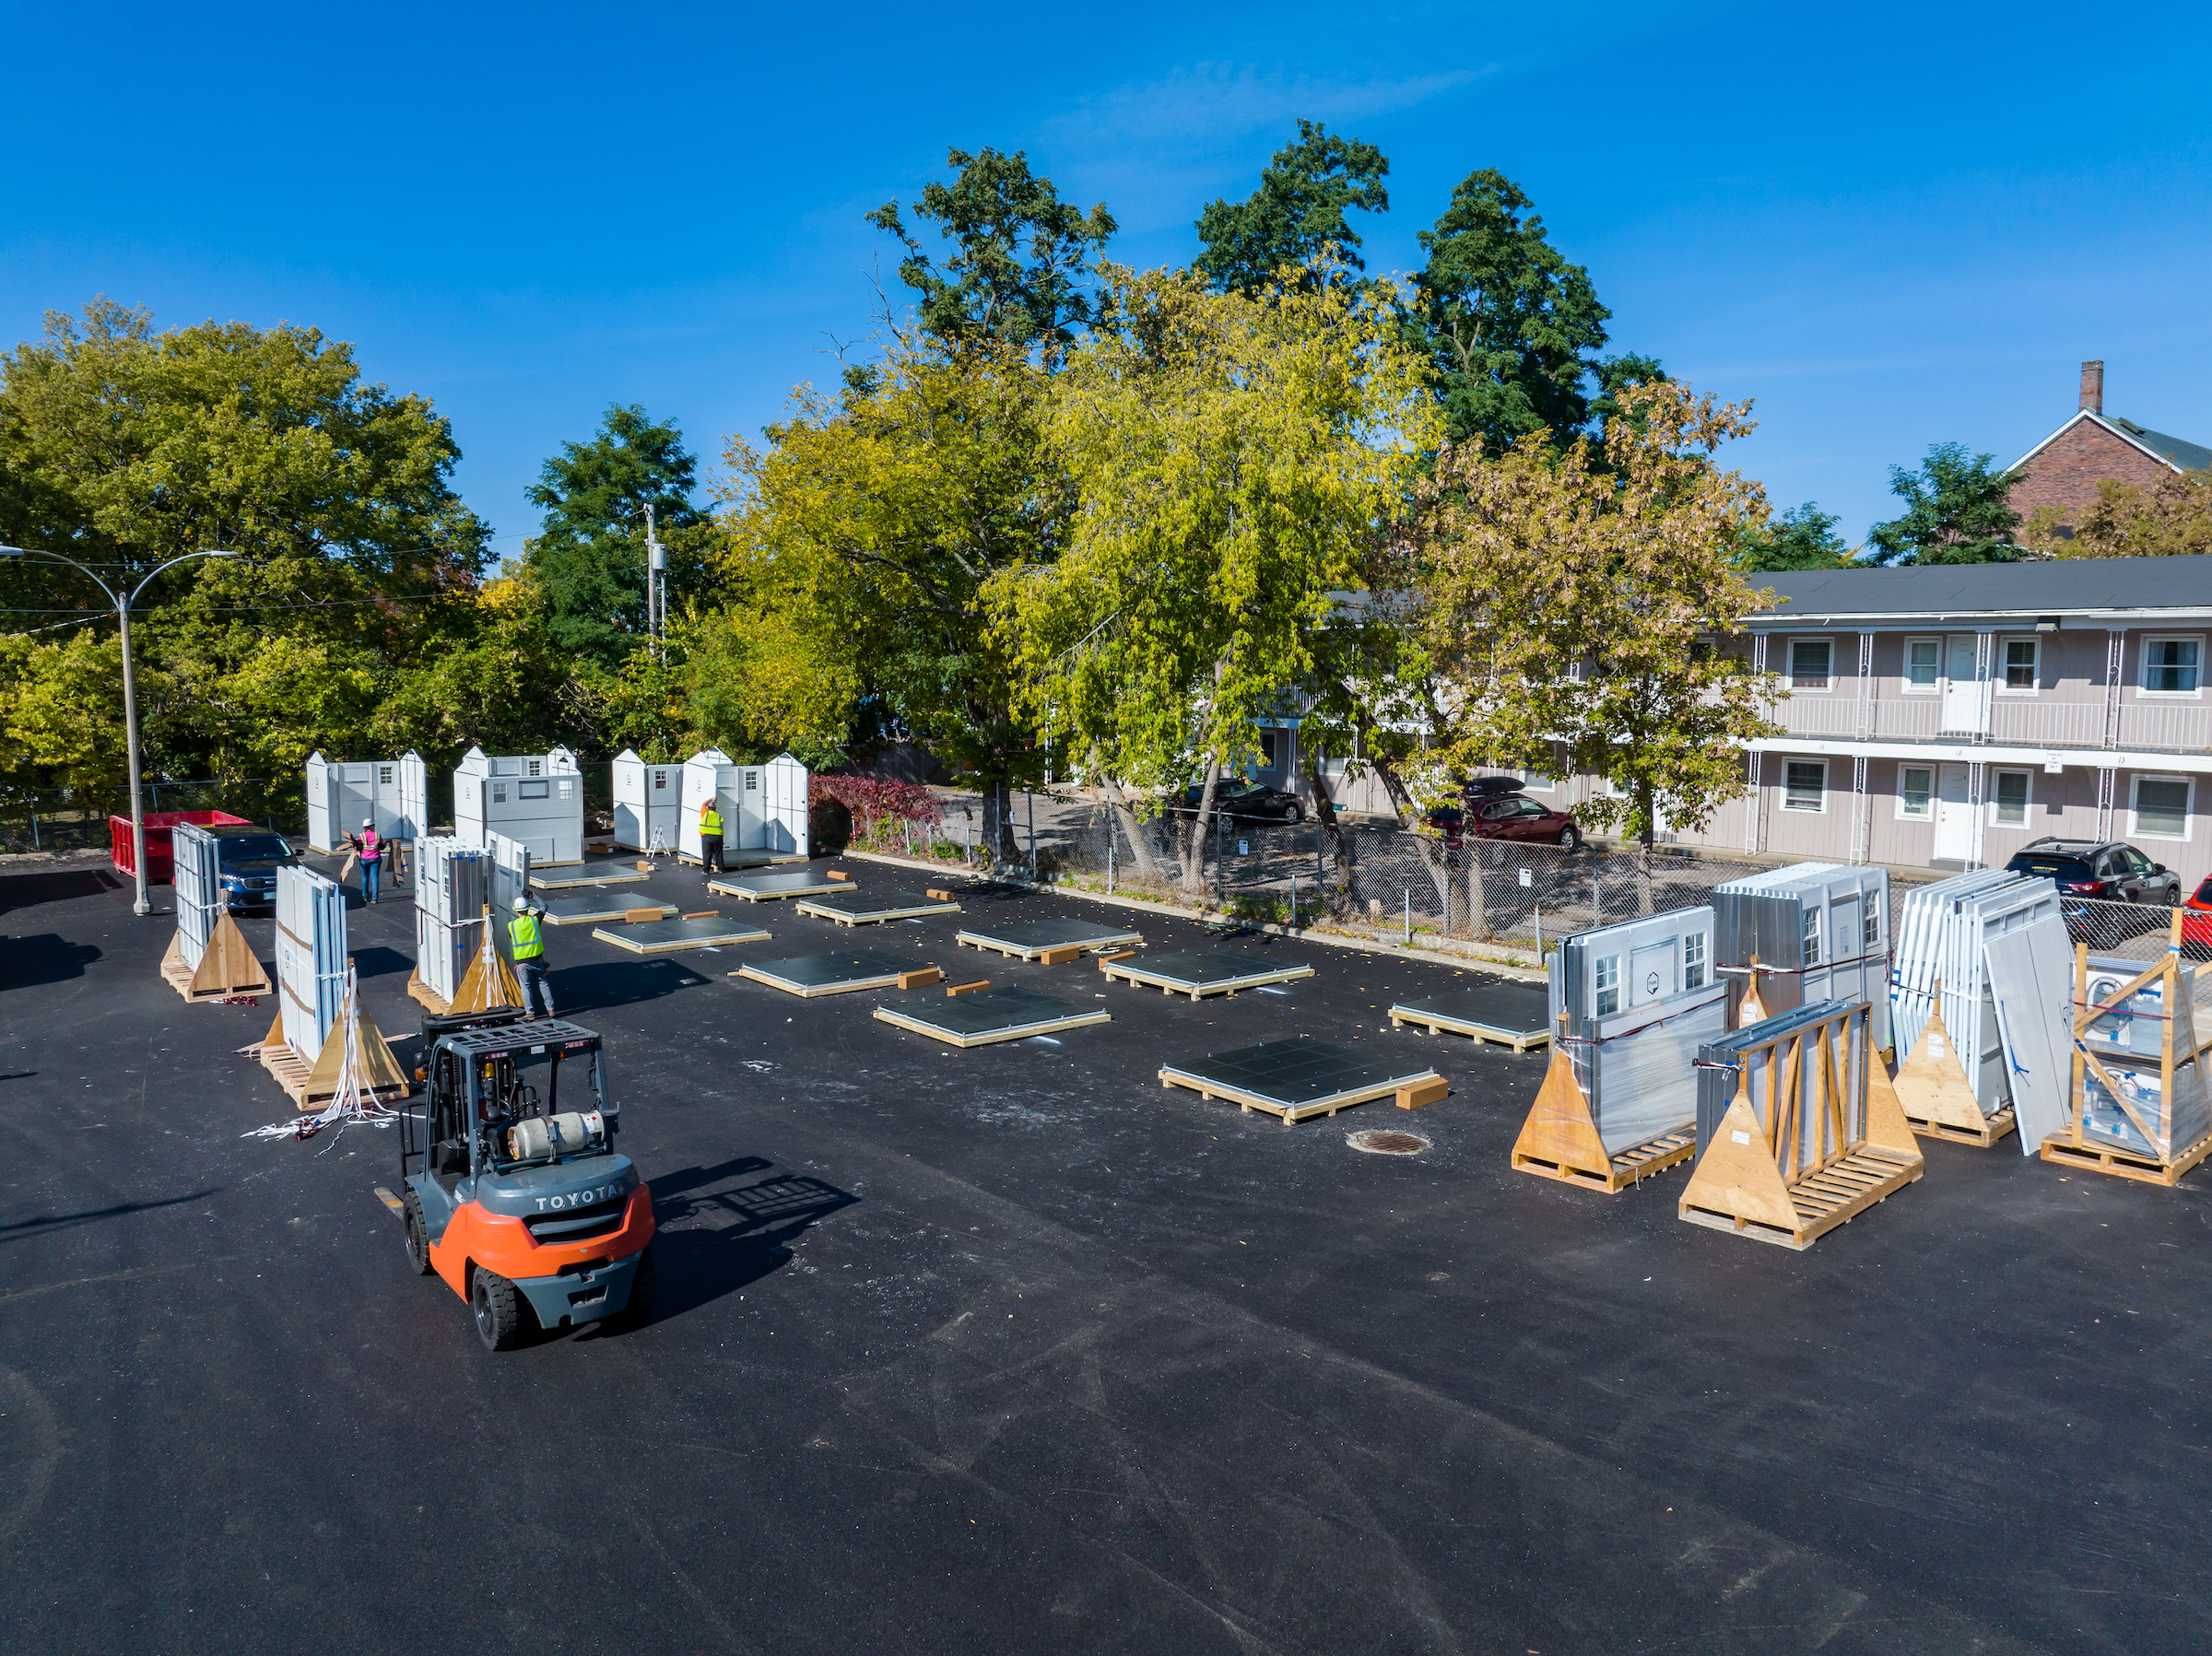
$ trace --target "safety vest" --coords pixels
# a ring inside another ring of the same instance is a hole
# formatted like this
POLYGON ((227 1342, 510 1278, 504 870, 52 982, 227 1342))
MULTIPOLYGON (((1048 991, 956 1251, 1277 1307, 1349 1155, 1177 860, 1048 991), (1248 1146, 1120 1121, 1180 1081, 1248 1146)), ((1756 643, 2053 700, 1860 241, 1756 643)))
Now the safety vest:
POLYGON ((535 914, 525 912, 517 914, 509 923, 513 957, 519 962, 542 957, 544 950, 538 922, 535 914))
POLYGON ((381 842, 373 828, 362 830, 360 858, 364 862, 379 861, 381 842))
POLYGON ((711 803, 702 807, 700 827, 702 836, 719 837, 723 830, 723 820, 714 805, 711 803))

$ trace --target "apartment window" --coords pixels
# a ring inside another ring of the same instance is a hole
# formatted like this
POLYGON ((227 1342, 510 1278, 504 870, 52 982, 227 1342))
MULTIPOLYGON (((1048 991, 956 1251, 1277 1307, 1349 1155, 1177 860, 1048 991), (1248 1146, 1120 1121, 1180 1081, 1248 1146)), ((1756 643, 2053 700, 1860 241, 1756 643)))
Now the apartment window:
POLYGON ((1902 819, 1927 820, 1932 818, 1934 769, 1930 767, 1900 765, 1897 816, 1902 819))
POLYGON ((1879 892, 1868 891, 1862 894, 1863 920, 1862 947, 1865 952, 1871 953, 1878 948, 1881 936, 1881 900, 1879 892))
POLYGON ((390 786, 394 780, 392 766, 379 766, 378 770, 378 778, 380 786, 390 786))
POLYGON ((2142 776, 2133 781, 2130 836, 2185 840, 2189 839, 2189 820, 2193 800, 2193 781, 2185 777, 2142 776))
POLYGON ((1819 813, 1824 810, 1825 778, 1827 767, 1825 761, 1794 761, 1786 763, 1783 809, 1788 811, 1819 813))
POLYGON ((1941 668, 1942 640, 1938 637, 1909 638, 1905 644, 1906 655, 1905 689, 1908 693, 1934 694, 1937 692, 1941 668))
POLYGON ((2003 643, 2003 674, 2000 688, 2010 693, 2033 693, 2039 686, 2039 640, 2032 635, 2004 639, 2003 643))
POLYGON ((1826 639, 1794 639, 1790 643, 1790 671, 1792 690, 1827 691, 1831 687, 1833 642, 1826 639))
POLYGON ((1801 929, 1802 942, 1801 966, 1808 968, 1820 964, 1823 958, 1821 942, 1821 911, 1818 907, 1808 906, 1803 910, 1801 929))
POLYGON ((1708 939, 1704 933, 1688 934, 1683 940, 1683 987, 1686 992, 1704 987, 1707 981, 1708 939))
POLYGON ((1597 965, 1597 1016, 1604 1017, 1606 1014, 1620 1011, 1620 956, 1607 954, 1599 959, 1597 965))
POLYGON ((1548 793, 1554 791, 1555 783, 1551 777, 1540 771, 1524 769, 1519 772, 1524 791, 1534 793, 1538 792, 1548 793))
POLYGON ((2142 691, 2160 695, 2196 695, 2200 687, 2201 639, 2195 638, 2146 638, 2143 646, 2142 691))
POLYGON ((1997 827, 2027 827, 2030 792, 2031 771, 2001 769, 1994 772, 1990 821, 1997 827))

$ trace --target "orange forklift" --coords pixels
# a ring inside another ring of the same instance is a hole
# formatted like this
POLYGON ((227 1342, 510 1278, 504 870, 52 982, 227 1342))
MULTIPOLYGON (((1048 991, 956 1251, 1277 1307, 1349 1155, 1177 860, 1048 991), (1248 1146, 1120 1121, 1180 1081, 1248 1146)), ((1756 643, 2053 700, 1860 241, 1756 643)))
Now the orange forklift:
POLYGON ((601 1038, 560 1018, 531 1019, 511 1013, 425 1020, 421 1075, 429 1094, 422 1116, 401 1115, 404 1238, 409 1261, 421 1275, 434 1272, 470 1305, 482 1344, 494 1352, 513 1348, 533 1323, 550 1332, 617 1316, 649 1321, 654 1295, 652 1196, 629 1160, 612 1149, 619 1111, 608 1096, 601 1038))

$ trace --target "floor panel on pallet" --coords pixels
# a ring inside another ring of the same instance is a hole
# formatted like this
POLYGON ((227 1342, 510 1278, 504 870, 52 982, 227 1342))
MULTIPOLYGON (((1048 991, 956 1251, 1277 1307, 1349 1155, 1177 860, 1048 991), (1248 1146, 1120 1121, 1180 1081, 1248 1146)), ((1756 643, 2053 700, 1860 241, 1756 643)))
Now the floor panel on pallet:
POLYGON ((925 962, 877 951, 863 950, 749 962, 732 974, 805 998, 895 986, 901 974, 925 969, 925 962))
POLYGON ((1151 955, 1101 962, 1101 970, 1108 979, 1197 998, 1285 982, 1312 976, 1313 968, 1303 963, 1272 962, 1265 956, 1217 949, 1151 955))
POLYGON ((740 875, 708 880, 708 890, 748 901, 775 900, 827 893, 848 892, 855 889, 850 881, 832 880, 810 871, 778 874, 740 875))
POLYGON ((913 996, 875 1008, 877 1019, 964 1048, 993 1044, 1109 1021, 1111 1014, 1021 987, 1005 987, 955 997, 935 993, 913 996))
POLYGON ((641 897, 630 900, 617 895, 605 898, 594 896, 556 898, 545 904, 545 924, 557 926, 624 921, 632 910, 651 910, 660 919, 674 917, 677 911, 674 906, 641 897))
POLYGON ((959 902, 942 900, 914 891, 892 891, 865 895, 848 887, 841 894, 801 900, 794 905, 797 911, 844 925, 872 924, 959 911, 959 902))
POLYGON ((1520 1051, 1549 1040, 1547 991, 1541 985, 1501 984, 1482 986, 1393 1004, 1388 1013, 1394 1024, 1425 1028, 1430 1032, 1448 1031, 1508 1045, 1520 1051))
POLYGON ((1372 1057, 1306 1037, 1295 1037, 1164 1065, 1159 1072, 1162 1082, 1279 1115, 1288 1122, 1394 1094, 1402 1088, 1441 1079, 1432 1068, 1397 1056, 1372 1057))
POLYGON ((605 869, 595 872, 579 872, 547 875, 533 873, 529 881, 532 887, 542 890, 558 890, 605 887, 645 881, 650 875, 632 867, 626 866, 620 869, 605 869))
POLYGON ((958 943, 1030 961, 1049 950, 1073 946, 1086 950, 1142 945, 1141 933, 1069 917, 1060 917, 1040 921, 1006 922, 985 929, 965 930, 958 934, 958 943))
POLYGON ((771 934, 743 922, 713 917, 644 922, 618 930, 595 929, 592 936, 633 953, 651 955, 700 947, 720 946, 769 940, 771 934))

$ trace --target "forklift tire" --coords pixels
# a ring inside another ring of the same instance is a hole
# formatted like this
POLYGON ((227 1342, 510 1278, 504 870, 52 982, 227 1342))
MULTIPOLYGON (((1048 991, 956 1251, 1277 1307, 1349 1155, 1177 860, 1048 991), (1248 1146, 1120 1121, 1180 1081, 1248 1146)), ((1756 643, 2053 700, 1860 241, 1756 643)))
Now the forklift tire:
POLYGON ((508 1279, 478 1267, 471 1284, 471 1308, 478 1335, 487 1348, 495 1352, 512 1349, 519 1343, 522 1333, 522 1300, 508 1279))
POLYGON ((403 1224, 407 1258, 418 1274, 429 1275, 434 1268, 428 1251, 425 1221, 418 1194, 411 1191, 406 1197, 403 1212, 403 1224))
POLYGON ((656 1275, 654 1256, 649 1245, 641 1255, 633 1277, 624 1317, 632 1326, 642 1326, 651 1321, 654 1308, 656 1290, 656 1275))

